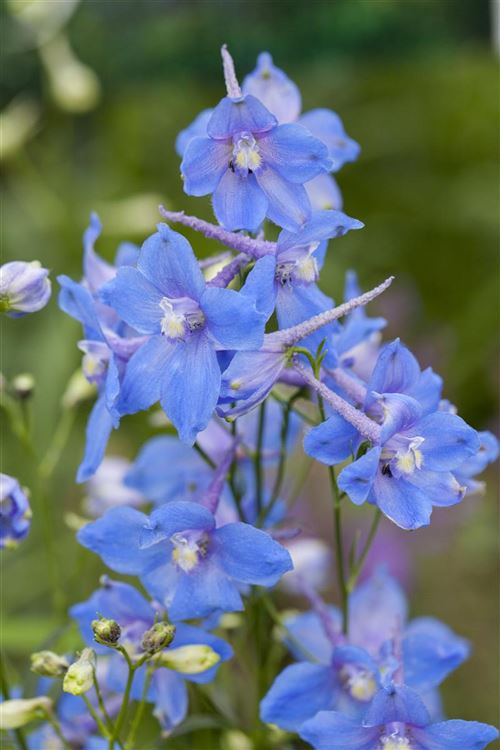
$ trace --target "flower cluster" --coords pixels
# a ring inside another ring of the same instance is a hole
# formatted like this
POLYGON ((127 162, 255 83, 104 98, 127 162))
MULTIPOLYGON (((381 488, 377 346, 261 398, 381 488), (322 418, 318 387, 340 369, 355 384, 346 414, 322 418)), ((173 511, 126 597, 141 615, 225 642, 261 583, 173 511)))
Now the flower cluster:
MULTIPOLYGON (((259 695, 261 721, 298 735, 318 750, 480 750, 499 735, 487 724, 445 720, 438 687, 469 656, 470 644, 432 616, 408 620, 408 604, 397 582, 381 569, 359 585, 361 572, 382 515, 405 531, 429 525, 433 507, 450 507, 483 488, 475 477, 498 455, 495 437, 471 428, 443 398, 443 380, 429 368, 423 369, 402 341, 382 342, 384 319, 367 315, 366 306, 391 286, 392 276, 364 294, 353 271, 347 274, 344 299, 338 306, 320 287, 320 275, 329 245, 364 225, 342 211, 341 193, 332 175, 359 156, 359 145, 347 135, 338 114, 322 108, 302 114, 299 88, 263 53, 240 88, 227 48, 221 50, 227 95, 180 133, 176 145, 186 194, 211 197, 216 224, 159 207, 163 221, 140 247, 124 242, 110 265, 94 249, 102 228, 94 213, 83 239, 83 280, 59 276, 61 309, 82 324, 83 374, 98 393, 87 424, 86 446, 76 480, 88 483, 77 540, 117 573, 137 578, 148 598, 132 585, 103 577, 96 592, 69 610, 86 646, 74 663, 46 651, 33 655, 33 670, 62 681, 63 695, 56 707, 57 718, 30 735, 30 747, 63 740, 64 746, 90 748, 121 747, 129 700, 139 704, 124 745, 132 749, 145 704, 151 704, 163 731, 171 733, 188 712, 188 683, 208 684, 234 651, 222 636, 229 615, 261 608, 277 625, 288 664, 259 695), (319 539, 303 540, 293 507, 295 470, 289 457, 300 453, 329 467, 335 515, 335 560, 340 608, 327 605, 318 593, 332 562, 319 539), (162 431, 142 445, 134 462, 106 454, 108 439, 124 417, 153 408, 149 421, 162 431), (347 502, 374 507, 374 521, 362 546, 353 544, 348 563, 344 550, 341 508, 347 502), (281 615, 269 593, 283 578, 282 590, 306 597, 311 609, 300 614, 281 615), (223 245, 224 252, 201 260, 174 224, 185 226, 223 245), (276 225, 273 242, 264 235, 270 224, 276 225)), ((2 493, 2 545, 26 534, 27 501, 15 480, 5 477, 2 493)), ((47 291, 33 266, 7 276, 8 310, 34 311, 47 291)))

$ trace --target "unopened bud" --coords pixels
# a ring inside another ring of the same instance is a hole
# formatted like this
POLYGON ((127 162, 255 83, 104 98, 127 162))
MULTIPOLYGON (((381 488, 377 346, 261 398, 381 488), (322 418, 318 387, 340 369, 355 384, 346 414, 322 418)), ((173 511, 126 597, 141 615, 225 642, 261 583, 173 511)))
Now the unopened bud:
POLYGON ((81 695, 89 691, 93 686, 96 657, 93 649, 86 648, 82 652, 78 660, 72 664, 67 671, 63 683, 63 690, 74 695, 81 695))
POLYGON ((24 373, 15 377, 12 382, 12 387, 17 397, 21 400, 26 400, 32 396, 35 388, 35 380, 32 374, 24 373))
POLYGON ((121 629, 119 625, 116 621, 102 617, 101 619, 95 620, 91 623, 94 638, 99 644, 107 646, 114 646, 119 641, 121 634, 121 629))
POLYGON ((164 622, 159 622, 154 624, 151 628, 144 633, 142 640, 142 647, 145 652, 152 654, 159 652, 171 644, 175 636, 176 629, 174 625, 164 622))
POLYGON ((4 730, 17 729, 34 720, 43 718, 52 711, 53 703, 51 699, 45 696, 41 696, 33 699, 16 699, 4 701, 0 706, 0 730, 4 730))
POLYGON ((156 658, 156 662, 159 666, 163 666, 175 671, 188 674, 197 674, 206 671, 220 661, 220 656, 209 645, 189 645, 161 652, 156 658))
POLYGON ((69 663, 64 657, 60 656, 53 652, 46 650, 31 654, 31 671, 37 674, 48 677, 59 677, 65 674, 69 667, 69 663))

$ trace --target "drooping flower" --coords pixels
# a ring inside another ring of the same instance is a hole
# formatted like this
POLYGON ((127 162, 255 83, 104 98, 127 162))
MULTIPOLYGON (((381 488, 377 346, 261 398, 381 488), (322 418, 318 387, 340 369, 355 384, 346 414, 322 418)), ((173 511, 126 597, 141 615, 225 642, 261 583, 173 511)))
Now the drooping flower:
POLYGON ((27 536, 31 523, 31 510, 28 498, 25 492, 20 486, 18 480, 8 475, 0 473, 0 548, 14 547, 27 536))
POLYGON ((119 409, 121 415, 147 409, 158 400, 178 431, 182 441, 192 445, 199 432, 206 428, 219 397, 221 377, 216 351, 255 349, 262 341, 266 317, 257 310, 252 300, 232 290, 207 286, 189 243, 179 234, 160 223, 158 230, 143 245, 136 268, 128 267, 119 269, 116 277, 101 289, 101 299, 117 311, 120 317, 136 330, 150 337, 129 360, 121 387, 119 409))
POLYGON ((81 544, 97 553, 110 568, 118 572, 139 576, 147 591, 165 607, 173 621, 206 616, 215 611, 238 611, 244 608, 238 588, 239 584, 274 585, 292 565, 288 552, 265 532, 244 523, 230 523, 217 528, 213 513, 201 504, 179 501, 163 505, 147 516, 132 508, 116 508, 108 511, 103 517, 80 530, 78 537, 81 544))
POLYGON ((327 148, 304 128, 296 124, 278 125, 277 120, 258 99, 251 95, 243 95, 236 80, 232 60, 223 47, 224 70, 229 94, 215 108, 208 121, 206 136, 193 137, 187 142, 181 166, 185 193, 198 196, 213 194, 213 208, 218 221, 229 230, 245 229, 255 233, 266 217, 280 226, 293 230, 309 218, 312 209, 303 184, 331 168, 327 148))
POLYGON ((380 690, 375 696, 370 707, 362 720, 349 717, 342 713, 334 711, 321 711, 301 727, 299 735, 317 750, 401 750, 481 750, 498 737, 499 733, 494 727, 479 722, 455 720, 432 723, 426 708, 417 693, 404 685, 392 685, 380 690))
POLYGON ((37 311, 45 307, 51 297, 51 283, 48 277, 49 271, 41 266, 38 261, 27 262, 23 261, 13 261, 0 266, 0 311, 5 312, 9 317, 18 318, 37 311))
POLYGON ((404 595, 396 581, 380 570, 374 576, 356 589, 350 599, 350 626, 347 640, 341 633, 341 614, 335 607, 329 607, 319 611, 313 610, 284 620, 288 635, 286 642, 297 662, 287 667, 276 679, 261 704, 262 720, 296 732, 303 722, 311 718, 320 710, 338 710, 352 717, 360 717, 364 715, 377 691, 396 670, 402 669, 408 685, 419 693, 426 702, 435 703, 434 694, 441 682, 468 657, 469 649, 468 642, 456 635, 442 623, 432 618, 419 618, 407 623, 407 605, 404 595), (400 658, 389 657, 389 646, 396 635, 400 641, 400 658))

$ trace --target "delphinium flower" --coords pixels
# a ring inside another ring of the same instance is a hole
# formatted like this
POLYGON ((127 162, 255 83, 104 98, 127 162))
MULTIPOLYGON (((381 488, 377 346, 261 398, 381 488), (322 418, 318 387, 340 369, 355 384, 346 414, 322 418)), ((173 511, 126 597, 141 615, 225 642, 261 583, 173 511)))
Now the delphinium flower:
POLYGON ((101 289, 101 298, 137 331, 150 337, 129 360, 122 384, 118 409, 123 414, 146 409, 159 400, 183 441, 191 445, 199 432, 206 428, 219 397, 221 377, 216 351, 255 349, 262 341, 266 317, 257 310, 252 299, 232 290, 207 285, 190 246, 186 239, 161 223, 157 232, 147 239, 142 248, 136 268, 129 267, 119 269, 116 277, 101 289))
MULTIPOLYGON (((301 115, 301 96, 297 87, 282 70, 275 66, 271 55, 266 51, 258 56, 256 68, 244 80, 242 86, 243 93, 253 95, 262 102, 277 119, 279 123, 298 123, 327 146, 331 164, 330 172, 336 172, 347 162, 355 161, 360 153, 360 145, 347 135, 339 115, 329 109, 321 108, 312 110, 301 115)), ((335 180, 331 175, 324 173, 319 175, 305 185, 314 210, 329 208, 338 209, 342 208, 342 196, 335 180)))
POLYGON ((31 523, 31 510, 28 498, 25 491, 21 487, 17 479, 5 474, 0 474, 0 548, 14 547, 27 536, 31 523))
MULTIPOLYGON (((77 622, 85 642, 95 648, 98 653, 105 653, 109 650, 94 643, 92 624, 97 612, 101 617, 110 618, 118 622, 121 630, 120 644, 126 648, 132 659, 144 653, 144 635, 164 613, 162 607, 149 602, 131 585, 111 580, 105 577, 100 588, 86 601, 71 607, 70 614, 77 622)), ((150 688, 146 696, 147 701, 155 704, 154 713, 164 729, 170 731, 185 718, 188 707, 188 693, 186 681, 201 684, 213 681, 219 664, 232 657, 232 649, 224 640, 209 633, 204 629, 178 622, 175 627, 175 634, 168 648, 169 651, 193 645, 207 645, 218 655, 219 662, 199 672, 191 674, 162 666, 157 657, 158 666, 154 669, 150 688)), ((140 700, 142 693, 147 665, 137 669, 132 687, 131 698, 140 700)), ((116 688, 120 687, 122 672, 119 665, 121 657, 115 656, 113 660, 116 688)))
POLYGON ((17 318, 38 311, 47 305, 51 295, 51 283, 48 277, 49 271, 41 266, 38 261, 27 262, 23 261, 15 261, 6 263, 0 267, 0 311, 4 312, 10 317, 17 318))
MULTIPOLYGON (((89 226, 83 236, 84 256, 84 279, 80 284, 65 276, 57 277, 61 287, 59 303, 62 310, 82 324, 85 338, 78 343, 84 355, 82 365, 84 374, 88 381, 97 387, 98 397, 91 411, 87 425, 85 453, 77 474, 77 482, 87 481, 95 472, 102 461, 111 431, 119 425, 119 416, 116 406, 125 365, 132 354, 145 340, 120 320, 115 311, 103 304, 98 297, 99 289, 116 274, 116 268, 99 258, 94 249, 94 244, 102 229, 97 215, 92 214, 89 226)), ((116 258, 117 265, 135 262, 137 255, 136 247, 125 243, 119 247, 116 258)))
POLYGON ((301 727, 299 735, 317 750, 389 750, 481 750, 498 737, 498 732, 493 726, 473 721, 451 720, 433 723, 425 706, 417 693, 403 684, 392 684, 378 691, 362 720, 349 717, 338 711, 321 711, 301 727))
POLYGON ((409 686, 418 692, 430 707, 439 706, 436 689, 450 672, 457 668, 469 655, 468 642, 456 635, 442 623, 432 618, 419 618, 407 623, 407 602, 396 581, 380 571, 354 591, 350 599, 350 625, 348 637, 341 634, 341 614, 335 607, 326 607, 314 596, 315 609, 285 620, 287 643, 297 662, 287 667, 276 679, 261 704, 261 719, 296 732, 303 722, 313 717, 320 710, 338 710, 352 717, 363 716, 378 690, 390 674, 402 667, 409 686), (388 647, 396 636, 400 641, 401 665, 392 656, 388 647))
POLYGON ((125 482, 126 477, 131 468, 131 463, 121 456, 106 456, 96 472, 88 481, 86 485, 86 494, 83 504, 85 512, 95 517, 102 515, 107 509, 119 505, 138 507, 146 503, 143 495, 125 482))
MULTIPOLYGON (((364 411, 379 430, 368 443, 355 427, 337 414, 309 432, 304 441, 305 451, 325 464, 339 463, 352 456, 357 458, 342 470, 338 479, 339 487, 358 505, 368 502, 377 505, 384 514, 402 528, 414 529, 429 523, 433 506, 449 506, 460 502, 466 492, 452 472, 478 453, 480 445, 477 433, 456 415, 438 410, 442 381, 429 370, 421 372, 416 360, 408 350, 397 341, 383 348, 365 391, 364 411)), ((316 383, 326 402, 330 399, 329 390, 316 383)), ((314 385, 314 381, 303 367, 302 374, 314 385)))
POLYGON ((331 165, 326 146, 298 124, 279 125, 275 116, 254 96, 242 94, 234 72, 233 62, 227 50, 222 48, 224 71, 228 95, 215 107, 208 121, 205 135, 188 139, 181 166, 185 193, 200 196, 213 194, 213 208, 218 221, 229 230, 245 229, 255 233, 266 217, 280 226, 293 230, 310 217, 311 208, 304 184, 318 175, 328 171, 331 165))

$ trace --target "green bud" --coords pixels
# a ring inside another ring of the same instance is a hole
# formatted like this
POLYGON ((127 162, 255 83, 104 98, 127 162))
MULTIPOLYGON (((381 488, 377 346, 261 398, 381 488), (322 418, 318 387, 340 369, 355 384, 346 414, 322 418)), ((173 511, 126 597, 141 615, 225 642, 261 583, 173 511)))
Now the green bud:
POLYGON ((177 672, 189 674, 195 674, 203 672, 209 669, 220 661, 220 656, 208 645, 192 645, 184 646, 159 653, 155 660, 158 665, 166 667, 177 672))
POLYGON ((119 641, 121 634, 121 629, 118 623, 114 620, 101 617, 100 619, 92 621, 91 625, 92 627, 94 638, 99 644, 107 646, 115 646, 119 641))
POLYGON ((45 696, 41 696, 33 699, 16 699, 4 701, 0 706, 0 730, 4 730, 17 729, 34 720, 42 718, 52 711, 53 703, 51 699, 45 696))
POLYGON ((69 664, 67 660, 53 652, 46 650, 31 654, 31 671, 37 674, 48 677, 60 677, 64 675, 69 668, 69 664))
POLYGON ((142 647, 145 652, 152 654, 159 652, 171 644, 175 636, 176 629, 174 625, 164 622, 160 622, 154 624, 151 628, 144 633, 142 639, 142 647))
POLYGON ((89 691, 93 686, 95 666, 96 666, 96 656, 93 649, 86 648, 82 652, 78 660, 72 664, 67 671, 63 683, 63 690, 74 695, 81 695, 89 691))

